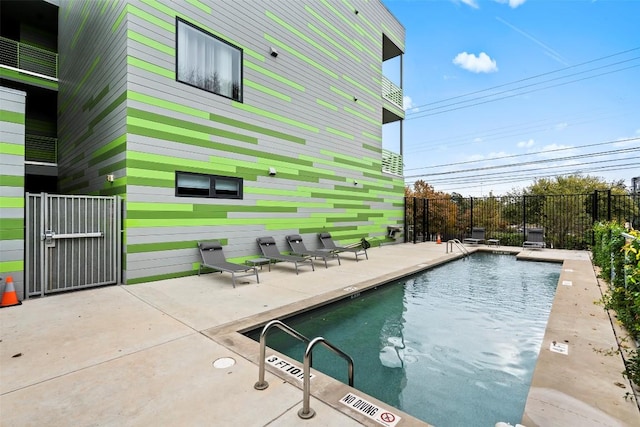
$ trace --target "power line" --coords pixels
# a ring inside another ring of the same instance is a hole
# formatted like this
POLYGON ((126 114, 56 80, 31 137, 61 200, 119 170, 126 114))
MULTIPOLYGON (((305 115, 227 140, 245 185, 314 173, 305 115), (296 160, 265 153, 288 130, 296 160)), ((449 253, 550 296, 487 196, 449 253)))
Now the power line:
MULTIPOLYGON (((414 168, 405 169, 405 171, 410 171, 428 168, 437 168, 469 164, 513 158, 543 154, 553 153, 561 151, 573 150, 605 145, 628 142, 640 140, 640 136, 635 138, 630 138, 603 142, 583 145, 575 147, 565 147, 551 150, 541 151, 503 156, 490 159, 477 160, 473 160, 451 163, 444 165, 436 165, 414 168)), ((425 174, 429 176, 434 174, 425 174)))
MULTIPOLYGON (((521 92, 506 96, 479 102, 473 104, 456 107, 454 108, 437 111, 431 113, 405 119, 406 120, 412 120, 441 114, 462 109, 502 100, 535 92, 556 87, 564 86, 573 83, 618 72, 627 70, 633 68, 640 67, 640 64, 619 69, 591 76, 573 80, 527 91, 521 92)), ((448 107, 446 106, 441 108, 448 107)), ((474 101, 472 100, 468 102, 474 101)))
MULTIPOLYGON (((553 74, 575 68, 595 62, 621 55, 638 50, 640 50, 639 46, 634 48, 630 49, 594 59, 571 66, 548 72, 535 75, 511 82, 476 91, 452 97, 418 106, 411 108, 420 108, 469 96, 503 87, 522 82, 553 74)), ((419 113, 410 111, 405 115, 417 114, 419 113)))

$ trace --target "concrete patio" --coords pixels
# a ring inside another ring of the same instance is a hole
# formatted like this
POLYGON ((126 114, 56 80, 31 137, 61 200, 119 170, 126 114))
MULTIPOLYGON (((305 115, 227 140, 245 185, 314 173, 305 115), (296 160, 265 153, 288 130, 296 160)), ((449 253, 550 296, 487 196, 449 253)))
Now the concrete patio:
MULTIPOLYGON (((392 245, 369 249, 369 259, 357 262, 346 253, 340 266, 317 263, 315 272, 304 266, 296 276, 292 265, 278 265, 261 269, 259 285, 252 278, 242 279, 234 289, 229 274, 210 274, 128 286, 112 286, 23 301, 22 305, 0 309, 0 425, 5 426, 144 426, 149 425, 214 426, 381 426, 378 422, 338 401, 350 391, 402 418, 397 426, 423 426, 427 424, 317 372, 311 386, 311 406, 317 415, 306 421, 297 416, 302 404, 302 383, 267 366, 268 389, 259 392, 253 387, 258 378, 259 345, 239 333, 276 318, 357 293, 384 282, 461 256, 459 252, 446 253, 444 244, 425 243, 392 245), (236 363, 219 369, 212 364, 220 358, 232 358, 236 363)), ((558 287, 522 421, 527 426, 640 426, 640 413, 635 402, 624 397, 632 388, 622 375, 622 358, 602 351, 618 347, 608 315, 595 301, 601 297, 599 285, 587 252, 545 249, 539 250, 478 245, 468 249, 515 253, 522 259, 564 262, 558 287), (568 354, 551 351, 554 342, 568 345, 568 354)))

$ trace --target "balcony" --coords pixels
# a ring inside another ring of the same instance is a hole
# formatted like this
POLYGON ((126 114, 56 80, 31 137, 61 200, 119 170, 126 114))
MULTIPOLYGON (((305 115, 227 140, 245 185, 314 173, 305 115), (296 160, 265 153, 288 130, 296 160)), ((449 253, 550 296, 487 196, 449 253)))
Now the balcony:
POLYGON ((403 101, 403 93, 402 88, 398 87, 387 78, 382 75, 382 96, 384 100, 383 117, 383 124, 405 119, 404 118, 403 101))
POLYGON ((54 52, 48 51, 28 44, 15 41, 4 37, 0 37, 0 66, 3 66, 36 75, 42 77, 48 77, 49 79, 57 81, 58 77, 58 54, 54 52))
POLYGON ((25 161, 28 162, 43 164, 57 164, 57 138, 26 134, 25 137, 25 161))
POLYGON ((403 165, 402 156, 396 153, 383 149, 382 152, 382 170, 383 172, 395 175, 401 177, 403 176, 403 165))

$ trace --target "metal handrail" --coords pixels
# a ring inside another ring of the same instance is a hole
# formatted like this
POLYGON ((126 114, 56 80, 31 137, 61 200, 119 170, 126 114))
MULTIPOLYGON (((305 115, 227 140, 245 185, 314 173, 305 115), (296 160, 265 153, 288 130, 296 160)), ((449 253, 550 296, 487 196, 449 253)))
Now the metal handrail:
POLYGON ((310 408, 310 374, 312 351, 316 344, 322 344, 327 348, 331 350, 336 354, 340 356, 348 362, 348 374, 349 386, 353 387, 354 381, 353 382, 354 371, 352 358, 338 348, 333 345, 322 337, 316 337, 308 344, 304 355, 303 376, 303 408, 297 412, 300 418, 307 419, 311 418, 315 415, 315 411, 310 408))
POLYGON ((269 385, 265 378, 266 340, 267 333, 273 326, 278 328, 295 338, 307 343, 307 347, 305 351, 303 365, 303 408, 298 412, 299 418, 307 419, 311 418, 315 415, 315 411, 310 408, 310 372, 312 364, 312 352, 313 348, 316 344, 320 343, 349 362, 348 363, 348 374, 349 386, 353 387, 354 382, 353 379, 354 371, 352 358, 338 348, 333 345, 322 337, 316 337, 312 341, 289 326, 278 320, 272 320, 265 325, 260 335, 260 350, 259 379, 254 385, 254 389, 261 390, 267 389, 269 385))
POLYGON ((4 37, 0 37, 0 64, 22 70, 28 71, 56 79, 58 78, 58 54, 54 52, 31 45, 4 37))
POLYGON ((278 320, 272 320, 265 325, 260 335, 260 352, 259 375, 258 381, 254 384, 254 388, 258 390, 263 390, 268 388, 268 382, 264 380, 265 374, 266 344, 266 336, 268 331, 273 327, 277 327, 292 336, 306 343, 310 343, 310 340, 306 337, 282 322, 278 320))
POLYGON ((459 239, 452 239, 447 241, 446 252, 447 253, 449 253, 449 247, 451 247, 451 251, 453 254, 453 245, 454 245, 462 252, 465 257, 470 255, 469 251, 467 250, 459 239))

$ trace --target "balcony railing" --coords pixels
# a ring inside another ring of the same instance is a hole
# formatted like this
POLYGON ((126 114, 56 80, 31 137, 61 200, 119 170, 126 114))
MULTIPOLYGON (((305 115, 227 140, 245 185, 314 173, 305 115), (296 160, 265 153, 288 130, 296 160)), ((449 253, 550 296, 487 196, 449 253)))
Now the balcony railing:
POLYGON ((25 137, 25 161, 44 163, 53 164, 57 164, 57 138, 46 137, 27 134, 25 137))
POLYGON ((58 78, 58 54, 47 50, 6 38, 0 36, 0 64, 18 69, 27 71, 56 79, 58 78))
POLYGON ((398 108, 403 109, 403 93, 402 89, 394 84, 388 79, 382 75, 382 96, 387 100, 397 106, 398 108))
POLYGON ((399 176, 403 176, 403 165, 402 156, 398 154, 392 152, 388 150, 382 149, 382 171, 388 173, 393 174, 399 176))

